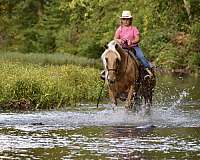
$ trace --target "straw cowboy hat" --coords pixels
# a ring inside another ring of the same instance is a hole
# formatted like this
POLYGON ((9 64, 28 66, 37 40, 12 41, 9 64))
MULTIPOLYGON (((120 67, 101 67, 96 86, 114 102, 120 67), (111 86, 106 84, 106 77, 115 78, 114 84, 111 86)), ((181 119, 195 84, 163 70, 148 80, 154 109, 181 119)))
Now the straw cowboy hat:
POLYGON ((120 16, 121 20, 123 18, 133 18, 130 11, 123 11, 122 14, 121 18, 120 16))

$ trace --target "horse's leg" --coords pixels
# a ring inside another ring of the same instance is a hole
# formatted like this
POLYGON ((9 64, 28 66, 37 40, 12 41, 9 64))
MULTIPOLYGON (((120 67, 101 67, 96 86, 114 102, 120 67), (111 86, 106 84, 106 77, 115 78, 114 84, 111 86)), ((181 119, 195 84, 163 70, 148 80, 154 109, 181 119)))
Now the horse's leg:
POLYGON ((153 94, 153 90, 151 88, 150 93, 149 101, 151 107, 152 105, 152 100, 153 94))
POLYGON ((112 106, 113 108, 117 106, 117 104, 116 93, 110 89, 109 90, 109 96, 112 103, 112 106))
POLYGON ((151 102, 151 97, 152 93, 151 95, 151 90, 147 89, 145 92, 144 96, 145 102, 144 108, 145 114, 148 114, 146 115, 150 114, 151 102))
POLYGON ((130 89, 129 90, 127 99, 125 107, 131 109, 133 106, 134 102, 134 98, 136 94, 135 90, 134 85, 131 85, 130 89))
POLYGON ((145 94, 144 101, 145 99, 144 103, 145 101, 145 106, 148 102, 148 98, 145 94))

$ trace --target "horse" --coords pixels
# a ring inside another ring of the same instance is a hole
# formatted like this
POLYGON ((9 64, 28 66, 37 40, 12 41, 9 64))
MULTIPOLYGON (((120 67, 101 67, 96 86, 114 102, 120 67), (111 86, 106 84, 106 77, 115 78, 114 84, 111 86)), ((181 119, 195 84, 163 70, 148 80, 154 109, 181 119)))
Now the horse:
MULTIPOLYGON (((118 98, 123 99, 126 101, 125 107, 130 109, 133 107, 136 96, 140 96, 144 98, 145 100, 145 104, 149 104, 152 105, 152 99, 153 89, 155 86, 155 74, 153 80, 147 77, 148 78, 143 78, 145 74, 144 69, 141 69, 141 65, 137 59, 134 55, 130 54, 123 49, 120 44, 119 44, 114 40, 110 41, 108 44, 106 48, 106 49, 101 56, 105 72, 105 80, 108 87, 109 96, 113 106, 117 106, 117 98, 118 98), (124 97, 122 98, 121 97, 124 95, 124 97)), ((134 105, 134 109, 136 109, 135 107, 134 105)))
POLYGON ((108 42, 107 48, 101 56, 103 63, 105 71, 105 79, 108 86, 109 96, 113 105, 116 106, 117 104, 117 98, 119 98, 121 94, 123 94, 127 95, 126 103, 125 107, 128 108, 132 108, 132 107, 134 103, 134 98, 139 88, 137 81, 138 81, 139 75, 139 70, 138 65, 136 59, 134 59, 125 51, 122 48, 117 42, 113 40, 109 44, 108 42))

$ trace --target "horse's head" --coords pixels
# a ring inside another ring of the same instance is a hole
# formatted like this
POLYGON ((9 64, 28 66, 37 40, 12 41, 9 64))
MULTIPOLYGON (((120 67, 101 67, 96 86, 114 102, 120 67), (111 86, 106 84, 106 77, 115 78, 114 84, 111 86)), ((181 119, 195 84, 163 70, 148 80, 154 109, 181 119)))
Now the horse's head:
POLYGON ((101 58, 102 58, 106 74, 105 73, 106 79, 109 83, 110 84, 114 84, 116 82, 117 76, 117 72, 118 74, 121 58, 120 54, 118 53, 116 49, 116 45, 118 45, 115 41, 111 41, 108 45, 108 48, 103 52, 105 53, 103 53, 101 58))

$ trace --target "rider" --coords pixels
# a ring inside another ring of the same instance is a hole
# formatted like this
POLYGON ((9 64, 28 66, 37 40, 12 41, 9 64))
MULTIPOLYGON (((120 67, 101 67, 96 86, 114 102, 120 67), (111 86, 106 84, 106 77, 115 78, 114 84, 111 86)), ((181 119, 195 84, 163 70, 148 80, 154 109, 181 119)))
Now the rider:
POLYGON ((140 35, 139 31, 136 27, 132 25, 132 20, 133 18, 130 11, 123 11, 122 14, 121 18, 120 16, 121 22, 121 24, 117 29, 115 33, 114 39, 119 43, 123 46, 122 47, 126 44, 127 44, 128 48, 134 48, 136 52, 135 56, 139 59, 140 62, 142 63, 150 77, 153 77, 153 75, 151 71, 150 70, 151 67, 150 64, 144 56, 144 55, 141 49, 138 44, 140 40, 140 35))

